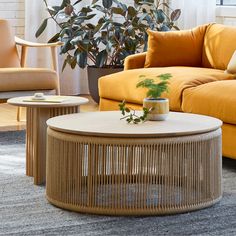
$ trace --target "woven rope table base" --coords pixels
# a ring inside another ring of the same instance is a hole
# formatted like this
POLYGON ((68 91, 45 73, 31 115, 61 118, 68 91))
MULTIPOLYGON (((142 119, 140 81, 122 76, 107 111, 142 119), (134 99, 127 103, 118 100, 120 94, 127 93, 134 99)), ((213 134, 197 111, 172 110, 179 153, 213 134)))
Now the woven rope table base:
POLYGON ((221 155, 221 130, 196 135, 166 138, 113 138, 85 136, 60 132, 48 128, 46 196, 51 203, 63 208, 75 211, 99 214, 118 215, 153 215, 177 213, 200 209, 211 205, 220 200, 222 194, 221 185, 222 168, 221 155))

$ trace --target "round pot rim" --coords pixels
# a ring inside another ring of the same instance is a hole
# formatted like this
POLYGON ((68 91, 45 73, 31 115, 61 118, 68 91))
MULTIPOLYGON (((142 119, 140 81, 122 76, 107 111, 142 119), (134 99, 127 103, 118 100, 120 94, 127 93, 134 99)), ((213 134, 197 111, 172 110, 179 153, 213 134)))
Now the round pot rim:
POLYGON ((148 98, 144 98, 144 101, 147 102, 166 102, 170 99, 166 98, 160 98, 154 99, 148 98))
POLYGON ((99 69, 122 69, 125 67, 123 66, 108 66, 110 65, 102 67, 98 67, 94 65, 89 65, 86 67, 90 68, 99 69))

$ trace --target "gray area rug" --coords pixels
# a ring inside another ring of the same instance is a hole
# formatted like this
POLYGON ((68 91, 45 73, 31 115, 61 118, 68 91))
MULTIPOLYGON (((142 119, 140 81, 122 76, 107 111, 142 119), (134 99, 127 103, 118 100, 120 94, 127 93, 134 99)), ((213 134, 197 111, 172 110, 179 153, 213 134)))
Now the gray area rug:
POLYGON ((223 180, 224 190, 223 199, 213 207, 194 212, 183 214, 158 217, 116 217, 89 215, 71 212, 59 209, 49 204, 45 198, 45 187, 33 185, 33 179, 29 177, 25 176, 25 134, 23 130, 18 132, 0 132, 0 235, 236 235, 236 160, 224 159, 223 164, 223 180))

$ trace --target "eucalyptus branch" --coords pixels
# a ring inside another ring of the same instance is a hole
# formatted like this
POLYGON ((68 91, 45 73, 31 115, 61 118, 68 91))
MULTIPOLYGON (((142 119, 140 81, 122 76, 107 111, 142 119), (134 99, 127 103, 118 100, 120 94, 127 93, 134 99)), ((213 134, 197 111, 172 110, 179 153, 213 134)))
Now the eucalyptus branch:
POLYGON ((154 109, 152 108, 148 109, 148 108, 143 107, 143 112, 141 116, 136 115, 136 111, 135 110, 131 108, 126 106, 126 103, 124 99, 119 105, 119 108, 123 116, 119 119, 122 120, 124 119, 128 122, 126 123, 131 123, 136 124, 145 122, 147 119, 148 114, 154 109))

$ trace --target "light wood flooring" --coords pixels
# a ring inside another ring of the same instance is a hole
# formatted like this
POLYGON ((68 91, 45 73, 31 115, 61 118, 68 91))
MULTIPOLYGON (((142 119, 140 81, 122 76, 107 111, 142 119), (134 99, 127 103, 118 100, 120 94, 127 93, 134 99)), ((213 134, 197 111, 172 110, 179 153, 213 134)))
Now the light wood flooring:
MULTIPOLYGON (((10 105, 6 104, 0 104, 0 131, 4 131, 21 130, 25 129, 26 121, 25 123, 26 115, 25 108, 22 109, 22 113, 21 120, 20 122, 17 122, 16 117, 17 111, 17 107, 15 106, 10 105)), ((86 95, 80 95, 89 99, 89 103, 84 105, 81 105, 80 110, 81 108, 81 112, 98 111, 98 105, 92 100, 90 96, 86 95)))

